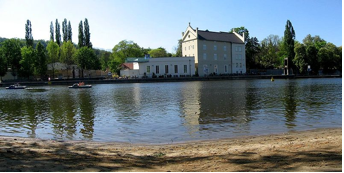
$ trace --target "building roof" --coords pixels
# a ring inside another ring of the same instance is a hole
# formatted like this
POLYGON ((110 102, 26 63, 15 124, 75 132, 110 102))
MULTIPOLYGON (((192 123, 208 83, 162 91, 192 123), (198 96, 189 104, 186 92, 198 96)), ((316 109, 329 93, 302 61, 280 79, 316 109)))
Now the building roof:
POLYGON ((133 68, 133 63, 123 63, 122 66, 123 69, 128 69, 132 70, 133 68))
POLYGON ((198 30, 198 38, 201 40, 218 41, 226 42, 239 43, 243 44, 244 42, 233 33, 223 32, 218 32, 206 31, 198 30))
POLYGON ((126 58, 125 62, 129 63, 130 62, 149 62, 149 58, 140 58, 133 57, 129 58, 126 58))

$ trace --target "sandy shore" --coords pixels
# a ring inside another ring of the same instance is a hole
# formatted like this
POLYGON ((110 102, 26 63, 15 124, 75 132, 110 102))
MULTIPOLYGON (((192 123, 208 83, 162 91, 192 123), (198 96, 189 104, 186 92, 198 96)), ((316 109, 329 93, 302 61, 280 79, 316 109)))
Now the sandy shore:
POLYGON ((208 141, 189 142, 185 143, 162 145, 147 145, 120 143, 73 141, 61 142, 49 140, 43 140, 26 138, 8 137, 0 136, 0 172, 11 171, 114 171, 119 171, 123 172, 132 171, 179 171, 195 171, 199 172, 210 171, 313 171, 342 171, 342 128, 334 129, 323 129, 275 135, 255 136, 208 141))

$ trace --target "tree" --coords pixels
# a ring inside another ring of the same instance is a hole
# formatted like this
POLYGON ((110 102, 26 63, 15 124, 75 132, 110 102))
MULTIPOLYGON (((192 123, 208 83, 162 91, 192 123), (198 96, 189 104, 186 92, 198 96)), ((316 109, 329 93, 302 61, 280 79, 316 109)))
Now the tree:
POLYGON ((26 46, 30 47, 29 46, 33 47, 33 39, 32 32, 31 21, 29 20, 28 19, 26 24, 25 25, 26 34, 25 32, 26 46))
POLYGON ((82 78, 84 77, 83 72, 84 69, 89 70, 93 69, 95 70, 100 68, 100 64, 98 59, 95 54, 92 48, 89 48, 85 46, 77 50, 74 56, 74 59, 79 68, 81 68, 82 72, 81 71, 82 78))
POLYGON ((84 46, 85 46, 85 41, 84 43, 85 38, 84 37, 83 24, 81 20, 79 24, 79 28, 78 43, 78 47, 80 48, 84 46))
POLYGON ((153 49, 148 52, 152 58, 163 57, 167 57, 167 52, 164 48, 160 47, 156 49, 153 49))
POLYGON ((298 69, 299 71, 299 73, 303 74, 305 71, 309 62, 307 58, 306 48, 303 44, 299 43, 297 44, 296 44, 294 49, 295 55, 295 59, 294 57, 293 62, 298 69))
POLYGON ((233 31, 233 30, 240 35, 243 35, 244 32, 245 35, 245 41, 244 39, 245 43, 246 44, 248 40, 250 37, 249 38, 249 33, 248 29, 243 26, 235 28, 233 28, 231 29, 230 33, 234 32, 233 31))
POLYGON ((110 68, 112 72, 119 72, 120 68, 120 65, 125 62, 125 59, 129 57, 143 57, 144 55, 142 50, 138 44, 133 42, 134 41, 121 40, 112 50, 111 59, 109 65, 110 68))
POLYGON ((68 34, 68 41, 71 41, 72 43, 72 29, 70 21, 68 23, 68 30, 67 28, 68 34))
POLYGON ((258 55, 260 51, 260 47, 258 39, 255 37, 253 37, 249 39, 248 40, 245 47, 246 51, 246 60, 247 68, 250 69, 258 68, 258 66, 257 64, 259 63, 258 59, 258 55))
POLYGON ((68 31, 67 20, 66 17, 62 23, 62 28, 63 38, 63 42, 67 42, 68 38, 68 31))
POLYGON ((50 29, 50 41, 54 41, 54 28, 53 23, 51 20, 50 29))
POLYGON ((0 82, 2 81, 2 77, 6 75, 7 71, 7 60, 3 54, 2 48, 0 46, 0 82))
POLYGON ((109 64, 111 53, 111 52, 106 51, 102 51, 100 55, 100 59, 101 69, 104 71, 109 67, 108 62, 109 64))
POLYGON ((26 76, 29 80, 29 77, 33 74, 34 70, 34 63, 36 55, 36 53, 32 46, 26 47, 28 46, 24 46, 21 50, 22 59, 20 61, 21 66, 20 71, 19 70, 21 76, 26 76))
POLYGON ((56 36, 55 34, 56 43, 58 44, 59 47, 61 44, 61 39, 60 28, 60 24, 58 23, 58 19, 56 19, 55 26, 55 32, 56 36))
POLYGON ((179 39, 178 42, 178 46, 175 48, 176 52, 175 56, 178 57, 182 57, 182 39, 179 39))
POLYGON ((51 66, 53 71, 53 78, 55 77, 54 74, 55 67, 55 63, 58 62, 60 50, 59 45, 57 43, 50 41, 46 49, 47 49, 48 57, 48 62, 51 66))
POLYGON ((92 44, 90 40, 90 31, 88 22, 87 18, 85 18, 84 25, 84 45, 88 47, 88 48, 92 48, 92 44))
POLYGON ((17 74, 16 72, 20 69, 21 51, 20 42, 18 39, 8 39, 2 43, 2 49, 3 55, 7 61, 8 64, 11 68, 13 77, 14 76, 18 75, 17 74))
POLYGON ((68 77, 69 79, 68 69, 69 71, 70 67, 73 63, 73 56, 76 51, 76 50, 72 42, 71 41, 67 41, 62 44, 61 51, 60 62, 65 63, 66 65, 68 77))
POLYGON ((294 48, 295 36, 295 32, 291 22, 288 19, 285 27, 284 38, 284 44, 288 59, 289 68, 290 68, 294 69, 294 65, 293 65, 292 61, 295 56, 294 48))
POLYGON ((38 43, 36 47, 36 55, 35 66, 34 73, 36 76, 40 76, 42 79, 45 74, 46 76, 47 68, 47 60, 45 51, 44 46, 40 43, 42 42, 38 42, 38 43))

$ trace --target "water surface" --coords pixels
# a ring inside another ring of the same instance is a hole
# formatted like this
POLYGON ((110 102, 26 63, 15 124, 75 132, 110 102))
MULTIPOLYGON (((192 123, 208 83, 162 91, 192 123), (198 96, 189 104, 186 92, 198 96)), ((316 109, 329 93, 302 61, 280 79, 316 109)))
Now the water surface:
POLYGON ((140 143, 165 143, 224 138, 248 135, 259 135, 320 128, 342 127, 342 81, 340 77, 335 79, 283 79, 272 82, 268 80, 241 80, 207 81, 160 83, 112 84, 93 85, 92 89, 70 89, 65 86, 49 86, 50 90, 43 92, 32 92, 25 90, 12 90, 0 89, 0 135, 27 137, 58 140, 77 140, 110 141, 140 143))

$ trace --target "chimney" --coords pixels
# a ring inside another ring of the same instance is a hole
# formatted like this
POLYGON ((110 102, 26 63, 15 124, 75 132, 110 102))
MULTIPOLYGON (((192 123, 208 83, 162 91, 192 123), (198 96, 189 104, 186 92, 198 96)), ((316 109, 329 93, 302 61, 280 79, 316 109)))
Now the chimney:
POLYGON ((184 32, 182 32, 182 38, 184 36, 184 32))
POLYGON ((243 40, 245 43, 245 33, 244 31, 242 37, 243 35, 243 40))
POLYGON ((196 29, 196 34, 198 31, 198 26, 196 29))

